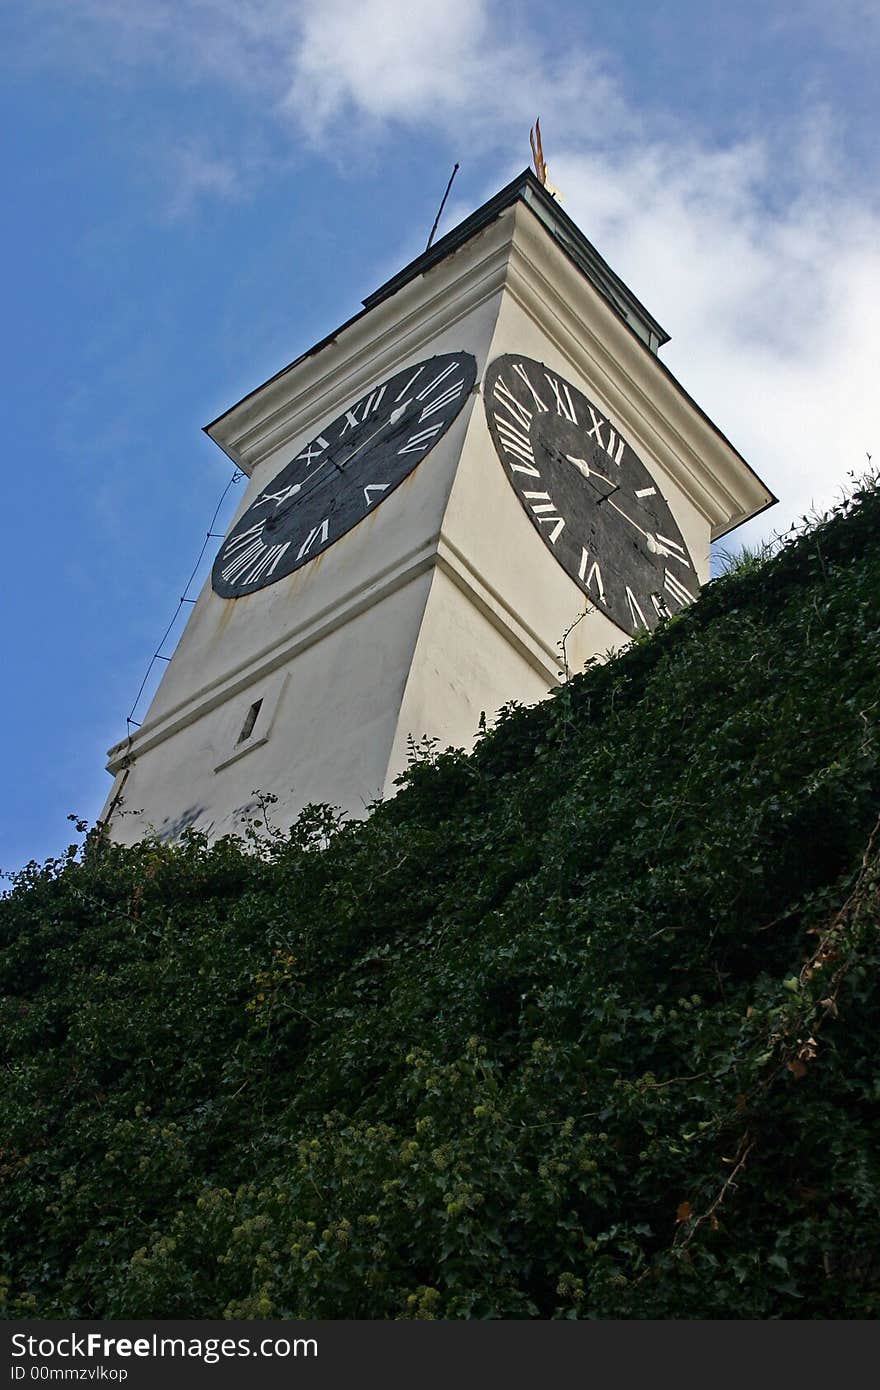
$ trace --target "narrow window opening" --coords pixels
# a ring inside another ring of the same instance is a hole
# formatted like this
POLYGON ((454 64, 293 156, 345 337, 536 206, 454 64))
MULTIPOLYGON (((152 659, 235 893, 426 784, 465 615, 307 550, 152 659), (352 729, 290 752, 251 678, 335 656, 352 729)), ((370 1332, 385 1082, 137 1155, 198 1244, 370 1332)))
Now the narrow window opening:
POLYGON ((255 726, 263 702, 260 698, 252 704, 244 721, 236 746, 247 740, 251 735, 255 726))

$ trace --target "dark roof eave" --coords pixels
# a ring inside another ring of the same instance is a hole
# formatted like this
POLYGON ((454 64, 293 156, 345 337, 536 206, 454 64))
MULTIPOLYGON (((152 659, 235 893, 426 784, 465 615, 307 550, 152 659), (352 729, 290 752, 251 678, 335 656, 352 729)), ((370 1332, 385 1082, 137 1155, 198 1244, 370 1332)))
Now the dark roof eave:
POLYGON ((452 253, 516 202, 521 201, 532 209, 564 251, 622 317, 627 318, 616 299, 630 305, 661 346, 670 340, 669 335, 613 270, 553 197, 549 194, 530 169, 525 169, 517 177, 457 226, 362 301, 365 309, 371 309, 395 293, 406 284, 452 253))
POLYGON ((208 435, 221 421, 255 395, 309 358, 320 352, 372 309, 463 245, 475 234, 493 222, 505 210, 519 200, 530 206, 546 227, 548 217, 557 222, 570 240, 570 245, 558 237, 554 238, 626 323, 626 317, 598 280, 586 267, 588 263, 635 308, 657 337, 659 347, 669 341, 669 336, 625 285, 555 200, 546 191, 531 170, 526 169, 466 219, 362 301, 363 308, 326 336, 240 399, 202 428, 208 435), (572 255, 572 245, 581 249, 583 265, 572 255))
POLYGON ((523 201, 539 219, 557 243, 616 312, 626 327, 651 355, 663 373, 712 430, 734 454, 766 493, 767 501, 742 521, 732 521, 721 535, 764 511, 778 500, 731 442, 694 399, 669 368, 648 345, 600 281, 604 277, 610 289, 633 307, 656 336, 660 347, 671 338, 620 279, 530 170, 526 169, 466 219, 362 301, 364 307, 337 328, 242 398, 203 428, 208 435, 225 418, 266 387, 330 345, 351 326, 400 289, 455 251, 517 201, 523 201), (565 233, 566 241, 553 231, 553 222, 565 233))

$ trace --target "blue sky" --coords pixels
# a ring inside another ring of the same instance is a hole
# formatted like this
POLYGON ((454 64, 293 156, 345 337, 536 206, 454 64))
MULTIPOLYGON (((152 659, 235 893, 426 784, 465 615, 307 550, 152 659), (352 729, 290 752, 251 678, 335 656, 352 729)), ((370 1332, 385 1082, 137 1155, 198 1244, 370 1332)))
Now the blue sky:
POLYGON ((175 608, 231 468, 200 427, 355 312, 362 298, 422 248, 454 160, 462 164, 442 227, 447 229, 529 163, 528 126, 540 113, 550 174, 570 214, 673 336, 662 357, 781 498, 780 506, 739 535, 752 540, 831 500, 876 447, 880 257, 876 88, 880 11, 874 0, 626 3, 534 4, 449 0, 443 5, 370 0, 4 0, 0 5, 0 126, 4 133, 4 406, 6 453, 3 546, 6 559, 0 868, 60 852, 72 838, 67 812, 95 819, 109 786, 104 750, 119 738, 148 661, 175 608))

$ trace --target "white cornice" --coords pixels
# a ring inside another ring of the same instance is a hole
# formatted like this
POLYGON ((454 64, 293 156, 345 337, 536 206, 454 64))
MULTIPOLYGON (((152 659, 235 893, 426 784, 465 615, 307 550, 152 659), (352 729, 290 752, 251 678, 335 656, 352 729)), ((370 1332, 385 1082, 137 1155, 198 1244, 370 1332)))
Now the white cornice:
POLYGON ((377 573, 367 585, 356 585, 345 594, 226 672, 223 676, 204 685, 154 719, 148 719, 135 734, 109 749, 108 771, 115 772, 132 756, 138 756, 266 676, 321 639, 360 615, 363 611, 423 573, 434 561, 437 537, 432 537, 377 573))
POLYGON ((134 734, 109 749, 107 769, 115 775, 129 763, 286 664, 331 633, 353 621, 368 609, 437 565, 446 573, 518 652, 546 680, 549 687, 558 683, 559 656, 517 616, 482 574, 443 536, 438 533, 375 575, 367 586, 358 586, 215 681, 208 683, 152 721, 148 720, 134 734))
POLYGON ((623 429, 657 460, 708 521, 713 539, 774 502, 772 494, 675 378, 556 244, 533 211, 520 201, 446 258, 356 319, 245 398, 208 427, 209 434, 246 474, 277 450, 308 431, 386 374, 505 288, 562 352, 600 392, 623 429))
POLYGON ((609 304, 557 248, 529 208, 516 205, 514 235, 509 258, 506 289, 588 381, 601 390, 610 413, 619 421, 621 428, 659 462, 708 521, 713 539, 772 503, 775 499, 768 489, 654 354, 650 353, 609 304))
POLYGON ((359 316, 331 338, 252 393, 206 429, 208 434, 246 474, 282 446, 315 428, 377 380, 388 375, 412 354, 422 353, 431 342, 500 291, 505 281, 512 224, 512 208, 437 267, 406 285, 391 298, 359 316))
POLYGON ((437 565, 468 598, 483 615, 506 639, 538 674, 547 680, 548 688, 559 683, 560 653, 549 645, 534 628, 529 625, 512 609, 503 596, 451 540, 441 532, 437 549, 437 565))

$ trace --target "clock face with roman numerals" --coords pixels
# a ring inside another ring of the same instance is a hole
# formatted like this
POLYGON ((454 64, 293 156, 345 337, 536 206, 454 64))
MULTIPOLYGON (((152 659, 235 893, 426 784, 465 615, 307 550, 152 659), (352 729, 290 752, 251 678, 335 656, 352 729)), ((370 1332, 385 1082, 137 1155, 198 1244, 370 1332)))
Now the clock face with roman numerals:
POLYGON ((540 362, 513 354, 494 359, 485 376, 484 398, 490 432, 502 466, 527 515, 549 550, 587 597, 628 634, 651 628, 696 599, 700 584, 687 546, 656 481, 616 426, 580 390, 540 362))
POLYGON ((223 542, 212 569, 212 586, 224 599, 246 596, 277 581, 314 559, 374 510, 406 478, 450 426, 470 394, 476 375, 475 359, 467 352, 442 354, 411 365, 363 394, 353 405, 327 424, 288 462, 249 507, 223 542))

